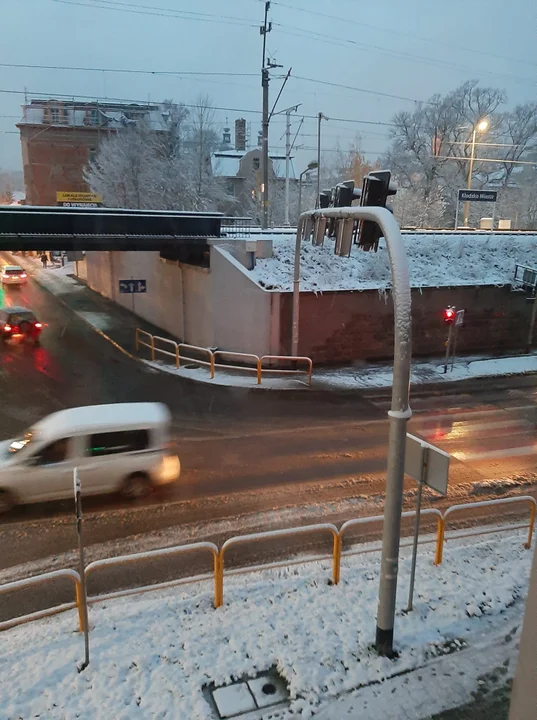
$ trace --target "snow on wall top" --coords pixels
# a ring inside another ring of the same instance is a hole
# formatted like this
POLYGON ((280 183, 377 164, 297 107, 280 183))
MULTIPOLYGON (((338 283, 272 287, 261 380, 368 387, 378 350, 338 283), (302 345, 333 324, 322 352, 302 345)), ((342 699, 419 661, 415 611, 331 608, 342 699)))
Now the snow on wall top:
MULTIPOLYGON (((514 279, 515 263, 537 267, 537 235, 501 234, 431 234, 405 234, 403 238, 408 260, 411 287, 432 287, 494 285, 508 284, 514 279)), ((334 241, 326 238, 324 246, 313 246, 310 241, 303 243, 301 254, 300 290, 316 291, 385 289, 391 286, 389 260, 384 240, 380 241, 378 253, 364 252, 353 246, 350 258, 342 258, 334 254, 334 241)), ((261 286, 270 290, 292 291, 295 239, 293 235, 273 236, 273 258, 258 260, 250 276, 261 286)))

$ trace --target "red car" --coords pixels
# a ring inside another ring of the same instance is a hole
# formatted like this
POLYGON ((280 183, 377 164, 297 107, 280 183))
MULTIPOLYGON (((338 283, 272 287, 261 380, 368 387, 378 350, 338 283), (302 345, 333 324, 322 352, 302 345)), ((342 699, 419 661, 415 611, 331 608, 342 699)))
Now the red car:
POLYGON ((22 339, 30 341, 37 345, 39 341, 42 330, 42 325, 31 310, 18 306, 0 308, 0 334, 1 338, 4 343, 10 340, 22 339))

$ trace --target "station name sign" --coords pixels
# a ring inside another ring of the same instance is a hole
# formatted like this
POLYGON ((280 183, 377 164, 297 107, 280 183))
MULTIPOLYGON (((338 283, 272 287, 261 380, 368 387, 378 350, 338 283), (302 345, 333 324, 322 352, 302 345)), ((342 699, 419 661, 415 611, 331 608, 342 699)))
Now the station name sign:
POLYGON ((460 202, 465 201, 492 202, 497 202, 497 191, 489 191, 481 190, 477 191, 460 189, 458 192, 458 199, 460 202))

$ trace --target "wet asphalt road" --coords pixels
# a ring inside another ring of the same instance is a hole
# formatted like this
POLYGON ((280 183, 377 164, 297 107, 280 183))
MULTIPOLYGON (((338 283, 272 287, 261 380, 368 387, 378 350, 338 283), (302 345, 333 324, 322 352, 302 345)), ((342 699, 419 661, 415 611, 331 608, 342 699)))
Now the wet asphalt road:
MULTIPOLYGON (((83 503, 88 520, 87 543, 92 544, 155 530, 317 502, 321 503, 350 497, 378 495, 383 492, 386 457, 388 392, 372 392, 363 397, 307 391, 281 393, 197 384, 159 373, 125 357, 32 280, 23 289, 6 288, 3 304, 20 304, 32 308, 45 326, 41 347, 18 346, 0 351, 0 438, 10 437, 46 414, 65 407, 92 403, 157 400, 168 404, 173 414, 173 429, 182 460, 183 473, 180 482, 166 493, 157 493, 135 507, 118 498, 89 498, 83 503)), ((537 418, 537 381, 530 377, 499 381, 480 381, 460 392, 422 390, 415 394, 412 404, 415 414, 409 428, 452 453, 451 484, 466 484, 489 478, 533 471, 536 450, 535 433, 537 418)), ((3 545, 0 568, 72 549, 77 542, 72 523, 72 503, 68 501, 18 509, 0 520, 0 535, 3 545)))

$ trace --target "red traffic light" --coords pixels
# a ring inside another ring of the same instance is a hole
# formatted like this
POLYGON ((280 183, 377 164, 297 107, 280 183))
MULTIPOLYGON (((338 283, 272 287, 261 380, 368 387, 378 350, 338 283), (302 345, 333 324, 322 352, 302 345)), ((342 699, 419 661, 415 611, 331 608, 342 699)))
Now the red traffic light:
POLYGON ((455 308, 450 306, 450 307, 445 308, 444 313, 444 321, 446 324, 450 324, 454 322, 456 316, 456 312, 455 308))

